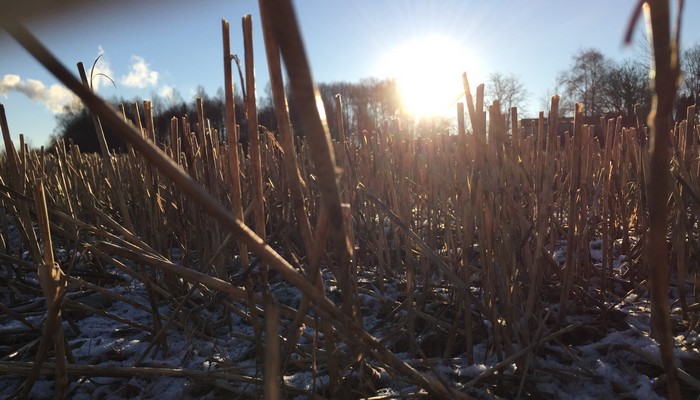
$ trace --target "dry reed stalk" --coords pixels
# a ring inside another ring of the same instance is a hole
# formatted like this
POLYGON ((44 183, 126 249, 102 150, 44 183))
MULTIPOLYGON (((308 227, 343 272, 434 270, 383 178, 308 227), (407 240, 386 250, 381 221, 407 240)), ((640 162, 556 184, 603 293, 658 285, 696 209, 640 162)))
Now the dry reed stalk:
MULTIPOLYGON (((229 173, 231 181, 231 187, 229 192, 232 198, 233 211, 238 220, 244 221, 241 182, 240 163, 238 155, 238 147, 239 137, 236 124, 234 93, 234 87, 232 73, 232 57, 230 47, 230 29, 228 21, 222 18, 223 51, 224 55, 224 73, 225 89, 226 111, 226 123, 228 154, 228 159, 229 173)), ((247 247, 243 242, 239 241, 238 246, 243 269, 247 269, 249 265, 248 252, 247 247)))
MULTIPOLYGON (((248 14, 242 18, 242 26, 244 43, 245 61, 246 91, 245 105, 248 122, 249 151, 251 172, 252 190, 252 198, 255 224, 254 229, 258 236, 266 241, 265 206, 265 202, 263 192, 263 180, 261 146, 260 136, 257 113, 255 77, 254 70, 254 63, 252 21, 252 16, 248 14)), ((267 268, 264 264, 261 266, 262 276, 263 292, 267 294, 269 291, 267 268)))
POLYGON ((153 116, 152 103, 148 100, 143 100, 144 116, 144 120, 146 124, 145 128, 144 133, 147 139, 156 145, 156 141, 153 120, 153 116))
POLYGON ((204 185, 210 192, 213 191, 213 179, 212 175, 214 171, 210 169, 212 161, 212 155, 210 152, 210 142, 207 129, 206 128, 206 119, 204 115, 203 102, 202 98, 198 97, 196 100, 197 120, 196 129, 196 136, 200 151, 198 159, 201 170, 201 178, 204 185))
MULTIPOLYGON (((544 127, 544 113, 540 111, 538 123, 536 148, 534 164, 533 191, 535 195, 535 207, 533 207, 535 226, 535 253, 532 268, 529 272, 530 284, 522 324, 523 328, 521 334, 525 343, 529 343, 531 339, 531 323, 539 318, 535 314, 536 305, 539 301, 540 291, 545 271, 545 243, 548 229, 551 223, 552 215, 554 168, 552 157, 546 149, 544 127)), ((558 96, 552 96, 549 116, 558 115, 558 96)), ((550 126, 550 130, 555 128, 550 126)))
POLYGON ((272 4, 267 1, 261 2, 261 12, 269 21, 278 43, 290 80, 289 84, 300 111, 300 118, 310 147, 323 205, 328 211, 333 228, 332 233, 336 249, 336 254, 339 273, 338 277, 342 292, 344 313, 354 317, 356 313, 354 306, 354 286, 351 280, 349 263, 353 253, 353 247, 349 240, 342 209, 337 179, 337 169, 330 138, 324 116, 320 112, 320 98, 314 84, 297 21, 291 2, 286 0, 276 4, 276 12, 271 12, 272 4))
MULTIPOLYGON (((242 18, 242 30, 244 43, 245 81, 246 86, 245 111, 248 124, 249 152, 249 165, 252 184, 251 196, 254 218, 253 231, 265 242, 267 238, 265 219, 265 200, 263 196, 263 179, 260 135, 258 123, 257 111, 253 45, 252 30, 252 16, 248 14, 242 18)), ((263 295, 266 302, 271 301, 270 294, 268 266, 263 262, 260 268, 260 277, 263 295)), ((253 325, 256 333, 256 337, 260 339, 257 346, 259 359, 263 359, 262 330, 264 328, 255 323, 253 325)), ((253 321, 257 321, 256 308, 250 308, 253 315, 253 321)), ((251 280, 248 286, 253 286, 251 280)))
POLYGON ((24 141, 24 134, 19 133, 19 155, 18 160, 19 160, 18 164, 20 175, 26 177, 27 173, 26 163, 27 153, 26 144, 24 141))
MULTIPOLYGON (((342 111, 343 107, 342 97, 339 93, 334 96, 336 111, 336 122, 339 128, 338 134, 340 138, 339 145, 336 149, 339 154, 340 166, 344 179, 340 179, 341 198, 344 218, 346 225, 348 239, 353 245, 355 242, 355 231, 353 221, 351 217, 351 210, 350 205, 353 204, 353 198, 355 194, 354 188, 356 184, 356 174, 350 160, 350 151, 348 138, 346 137, 344 116, 342 111)), ((350 261, 352 279, 355 281, 358 267, 357 258, 353 257, 350 261)))
POLYGON ((170 136, 169 140, 171 155, 176 164, 180 164, 180 145, 178 127, 178 117, 172 116, 170 123, 170 136))
POLYGON ((499 316, 497 312, 495 286, 494 278, 496 264, 494 258, 494 213, 493 209, 494 203, 491 197, 491 192, 486 193, 483 189, 483 185, 477 188, 477 198, 476 209, 481 211, 476 219, 479 226, 479 232, 478 241, 482 259, 482 268, 484 271, 484 286, 485 298, 484 305, 488 311, 485 317, 489 319, 492 327, 492 335, 493 337, 492 348, 499 362, 503 360, 502 342, 500 327, 499 316))
POLYGON ((555 150, 558 150, 559 137, 558 133, 558 129, 559 101, 560 99, 558 95, 554 95, 556 96, 552 96, 551 101, 550 112, 548 116, 548 130, 546 140, 546 150, 549 154, 553 154, 555 150))
POLYGON ((65 390, 68 384, 66 372, 66 354, 65 341, 61 324, 62 318, 61 312, 66 288, 66 279, 60 266, 54 259, 49 220, 43 185, 40 181, 35 187, 35 204, 44 248, 42 260, 37 265, 37 272, 40 284, 47 308, 47 317, 42 330, 42 334, 31 371, 17 393, 20 398, 27 398, 40 372, 41 367, 48 357, 49 346, 53 343, 55 352, 55 397, 60 398, 65 398, 65 390))
MULTIPOLYGON (((261 21, 268 65, 275 115, 277 120, 286 173, 286 180, 292 207, 302 240, 306 254, 309 259, 307 278, 318 287, 323 288, 320 276, 320 262, 326 240, 314 241, 310 223, 304 204, 303 180, 299 170, 294 142, 284 89, 279 48, 270 26, 270 20, 263 14, 261 21)), ((302 318, 306 314, 309 303, 309 298, 305 294, 301 301, 298 314, 290 329, 292 335, 288 342, 284 359, 286 363, 301 333, 300 329, 302 318)), ((326 234, 322 234, 321 238, 325 238, 326 234)), ((323 224, 324 230, 328 224, 323 224)), ((261 9, 265 6, 261 4, 261 9)))
MULTIPOLYGON (((459 188, 458 196, 461 212, 462 239, 461 246, 462 250, 461 279, 470 287, 472 280, 472 270, 470 267, 470 258, 473 250, 474 236, 474 216, 472 203, 474 179, 472 173, 464 174, 463 183, 459 188)), ((474 361, 474 353, 473 349, 474 343, 472 313, 472 301, 470 296, 462 296, 464 304, 464 320, 465 334, 466 354, 468 363, 472 364, 474 361)), ((463 150, 459 152, 461 161, 461 171, 469 171, 467 169, 470 159, 466 153, 465 145, 462 146, 463 150)))
POLYGON ((265 306, 266 338, 265 343, 264 386, 264 393, 263 398, 266 400, 275 400, 280 398, 280 387, 281 383, 280 364, 280 348, 279 313, 277 304, 272 300, 265 306))
POLYGON ((680 391, 673 353, 673 340, 668 309, 668 286, 669 272, 666 245, 666 229, 669 159, 669 122, 672 117, 677 88, 677 80, 679 72, 678 59, 680 27, 680 17, 682 13, 682 1, 679 2, 678 19, 675 28, 675 38, 671 38, 669 0, 648 0, 643 5, 653 49, 654 67, 651 84, 654 94, 652 102, 652 110, 649 116, 649 125, 651 130, 650 173, 648 177, 649 236, 648 240, 651 286, 652 334, 659 342, 662 360, 668 381, 668 395, 671 400, 680 399, 680 391))
POLYGON ((73 204, 74 200, 68 194, 73 192, 71 185, 72 182, 68 179, 67 169, 69 164, 68 159, 68 153, 65 147, 65 144, 62 140, 56 150, 59 173, 57 175, 62 190, 62 194, 61 198, 65 200, 68 210, 71 215, 75 215, 75 208, 73 204))
POLYGON ((335 94, 334 96, 335 114, 336 122, 338 126, 338 141, 341 145, 342 151, 337 151, 343 158, 341 164, 344 168, 348 166, 347 151, 348 141, 346 136, 344 116, 343 115, 343 102, 341 94, 335 94))
POLYGON ((465 122, 464 107, 464 103, 462 102, 458 102, 457 105, 457 115, 456 113, 457 121, 457 134, 461 137, 466 135, 465 122))
POLYGON ((558 318, 558 325, 562 325, 568 313, 571 290, 574 276, 578 272, 580 263, 578 240, 582 234, 580 226, 580 209, 582 201, 581 178, 581 156, 584 131, 583 120, 583 104, 577 103, 575 109, 573 139, 568 154, 568 159, 570 166, 570 172, 568 194, 568 206, 567 219, 568 223, 567 234, 566 260, 564 278, 560 299, 558 318))
MULTIPOLYGON (((153 188, 149 186, 153 181, 153 176, 152 178, 153 171, 151 166, 147 165, 143 157, 134 157, 135 161, 132 168, 137 168, 139 174, 143 174, 143 179, 150 184, 144 187, 143 193, 141 193, 140 200, 145 202, 147 198, 151 198, 150 190, 153 188)), ((140 137, 146 139, 148 142, 148 136, 143 126, 138 101, 134 101, 132 105, 134 114, 134 121, 132 121, 138 130, 140 137)), ((144 207, 147 212, 151 212, 150 204, 146 203, 144 207)), ((137 175, 133 170, 131 175, 137 175)))
POLYGON ((520 152, 520 143, 522 139, 521 137, 520 130, 518 124, 518 111, 517 107, 511 107, 510 114, 511 138, 513 150, 512 157, 513 161, 517 161, 517 157, 520 152))
POLYGON ((182 151, 185 157, 176 165, 181 165, 191 176, 195 176, 192 169, 194 151, 190 136, 190 129, 188 120, 186 115, 181 117, 180 121, 181 127, 180 136, 180 140, 182 151))
POLYGON ((674 211, 675 216, 672 230, 670 235, 673 247, 671 265, 675 264, 677 273, 679 298, 683 320, 689 320, 687 298, 686 281, 688 274, 688 262, 687 257, 689 250, 688 230, 686 226, 688 219, 687 211, 689 207, 684 198, 684 186, 670 185, 672 197, 675 204, 674 211))
MULTIPOLYGON (((13 251, 10 240, 10 230, 9 217, 7 213, 7 206, 3 200, 0 200, 0 237, 1 253, 8 255, 13 253, 13 251)), ((0 174, 0 185, 4 186, 5 184, 2 178, 2 174, 0 174)), ((8 272, 8 276, 10 276, 9 271, 8 272)))
POLYGON ((477 115, 477 119, 478 125, 474 128, 474 132, 485 144, 487 139, 486 136, 487 131, 486 126, 486 113, 484 105, 484 94, 485 88, 484 84, 477 85, 476 94, 476 103, 475 107, 477 115))
MULTIPOLYGON (((590 244, 593 238, 593 232, 597 227, 589 223, 591 215, 595 214, 595 205, 591 206, 594 200, 593 185, 593 164, 597 161, 593 154, 595 137, 595 126, 589 125, 587 131, 582 138, 582 158, 580 162, 580 201, 577 218, 577 232, 581 232, 579 242, 587 245, 579 247, 579 265, 577 273, 580 277, 583 271, 587 271, 591 269, 590 256, 590 244)), ((600 166, 596 165, 596 171, 600 170, 600 166)), ((596 148, 598 154, 600 149, 596 148)))
MULTIPOLYGON (((631 165, 629 172, 637 184, 624 194, 631 198, 634 205, 630 207, 633 217, 633 221, 627 224, 632 232, 642 232, 641 224, 642 216, 638 216, 635 207, 642 207, 644 204, 643 190, 644 184, 644 154, 646 154, 645 148, 640 144, 638 136, 639 134, 636 128, 629 128, 622 131, 624 138, 625 145, 628 149, 628 155, 631 165)), ((624 238, 628 243, 628 233, 623 232, 624 238)), ((629 250, 626 246, 624 249, 629 250)))
MULTIPOLYGON (((544 146, 545 146, 548 156, 555 160, 548 168, 557 168, 561 173, 554 175, 546 179, 552 179, 553 191, 550 201, 557 202, 563 206, 559 208, 559 216, 558 221, 561 226, 564 222, 564 209, 563 204, 566 204, 565 193, 566 178, 567 174, 562 171, 561 158, 566 156, 562 152, 561 138, 558 130, 559 118, 559 104, 560 98, 557 94, 551 97, 550 109, 547 118, 548 129, 546 134, 544 146), (561 193, 559 199, 556 197, 561 193)), ((558 235, 558 230, 551 229, 549 241, 550 249, 554 249, 558 240, 561 236, 558 235)), ((540 124, 544 123, 543 114, 540 114, 540 124)), ((556 212, 556 208, 552 206, 552 213, 556 212)), ((565 140, 569 138, 565 133, 564 135, 565 140)))
MULTIPOLYGON (((128 119, 126 115, 126 107, 124 103, 120 103, 119 106, 119 112, 121 116, 124 121, 128 121, 128 119)), ((135 155, 133 147, 128 143, 126 143, 127 149, 127 154, 128 154, 135 157, 135 155)))
MULTIPOLYGON (((489 118, 488 131, 488 138, 491 149, 491 153, 495 155, 496 159, 496 166, 500 166, 503 160, 503 153, 505 146, 506 135, 505 126, 505 121, 500 110, 500 100, 494 100, 491 106, 488 107, 489 118)), ((500 174, 494 174, 497 176, 500 174)))
POLYGON ((612 276, 612 256, 613 230, 615 213, 611 198, 611 187, 613 183, 612 149, 616 133, 615 127, 612 119, 610 119, 605 126, 604 135, 605 140, 604 145, 604 150, 602 174, 601 178, 602 182, 602 210, 601 217, 603 226, 601 231, 603 244, 603 257, 601 267, 603 292, 607 288, 608 282, 608 275, 612 276))
POLYGON ((134 119, 132 122, 138 130, 142 138, 146 138, 145 133, 142 122, 140 110, 139 105, 137 101, 134 101, 132 105, 134 115, 134 119))
POLYGON ((474 134, 478 126, 477 121, 477 114, 469 84, 467 73, 463 71, 462 78, 463 88, 465 95, 467 103, 467 109, 469 114, 472 131, 474 134))
POLYGON ((687 107, 686 112, 686 120, 688 124, 688 130, 687 134, 690 138, 690 146, 692 151, 692 155, 697 156, 698 150, 698 145, 700 141, 698 137, 698 128, 696 124, 696 111, 698 105, 694 104, 687 107))

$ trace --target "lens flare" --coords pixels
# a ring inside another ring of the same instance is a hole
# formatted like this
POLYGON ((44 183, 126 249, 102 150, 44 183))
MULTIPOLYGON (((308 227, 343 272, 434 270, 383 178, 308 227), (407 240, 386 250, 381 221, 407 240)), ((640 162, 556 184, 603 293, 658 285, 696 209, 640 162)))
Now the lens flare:
POLYGON ((461 78, 462 72, 469 70, 471 76, 476 68, 476 63, 465 47, 450 37, 437 35, 430 35, 408 41, 387 53, 380 64, 380 75, 395 78, 405 111, 413 115, 418 119, 438 115, 450 115, 454 113, 455 105, 463 96, 463 90, 461 78))

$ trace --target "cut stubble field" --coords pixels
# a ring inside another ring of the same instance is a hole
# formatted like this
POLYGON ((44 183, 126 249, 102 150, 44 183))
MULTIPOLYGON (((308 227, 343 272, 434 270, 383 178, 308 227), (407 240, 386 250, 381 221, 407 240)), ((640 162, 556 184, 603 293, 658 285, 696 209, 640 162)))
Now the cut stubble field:
MULTIPOLYGON (((677 378, 683 398, 700 396, 700 287, 697 276, 700 205, 700 131, 692 105, 685 119, 669 127, 669 158, 662 174, 668 187, 662 236, 670 286, 659 315, 658 281, 650 281, 658 265, 649 250, 655 226, 648 210, 655 190, 649 188, 655 135, 640 115, 635 126, 623 127, 622 118, 601 119, 599 127, 583 124, 583 110, 576 106, 573 131, 558 136, 559 96, 553 96, 550 110, 528 127, 519 126, 516 108, 503 115, 498 102, 486 107, 481 84, 473 97, 466 74, 462 76, 467 105, 458 104, 456 135, 407 136, 398 126, 385 122, 372 131, 340 130, 332 140, 317 107, 313 82, 290 2, 280 1, 273 13, 267 0, 259 2, 278 132, 271 132, 248 117, 249 147, 242 148, 235 118, 229 23, 222 21, 227 123, 222 132, 210 128, 199 99, 197 121, 173 117, 169 133, 154 133, 150 103, 128 105, 139 118, 130 122, 91 92, 82 66, 80 83, 17 22, 0 19, 7 30, 91 109, 103 154, 82 154, 77 146, 59 141, 55 152, 30 151, 21 138, 16 148, 0 104, 0 120, 6 152, 0 163, 0 281, 0 392, 3 397, 36 398, 412 398, 655 398, 673 397, 677 378), (301 122, 295 135, 290 124, 281 66, 285 66, 301 122), (123 155, 108 152, 101 129, 102 122, 117 131, 129 146, 123 155), (660 321, 668 319, 668 331, 657 331, 660 321), (673 348, 659 350, 667 338, 673 348)), ((243 18, 247 93, 254 93, 251 16, 243 18)), ((245 103, 247 116, 257 115, 253 95, 245 103)), ((346 127, 339 112, 337 125, 346 127)))

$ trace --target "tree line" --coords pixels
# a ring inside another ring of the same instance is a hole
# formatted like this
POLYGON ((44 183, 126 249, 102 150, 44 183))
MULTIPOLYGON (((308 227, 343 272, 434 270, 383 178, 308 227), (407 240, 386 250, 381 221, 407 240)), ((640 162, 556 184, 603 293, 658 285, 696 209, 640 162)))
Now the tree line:
MULTIPOLYGON (((651 94, 649 86, 649 65, 632 59, 619 62, 609 59, 597 49, 582 49, 572 56, 570 66, 557 77, 555 91, 562 96, 560 104, 562 115, 570 113, 576 103, 582 103, 585 116, 593 117, 604 115, 634 115, 636 110, 645 119, 651 107, 651 94)), ((403 130, 426 131, 444 133, 452 127, 451 118, 438 116, 428 121, 417 122, 404 111, 397 85, 394 80, 369 78, 354 83, 346 82, 322 83, 318 85, 331 134, 336 138, 342 129, 346 132, 375 131, 386 121, 392 121, 392 126, 401 126, 403 130), (343 128, 339 126, 338 114, 342 115, 343 128), (340 95, 340 101, 336 101, 336 95, 340 95)), ((99 146, 88 110, 71 107, 57 117, 57 126, 51 140, 51 148, 59 138, 77 144, 83 152, 98 152, 99 146)), ((497 99, 505 113, 512 107, 519 107, 521 116, 529 94, 521 78, 511 73, 496 72, 489 75, 485 85, 485 95, 488 105, 497 99)), ((196 101, 187 102, 178 95, 167 99, 155 95, 151 100, 156 141, 168 141, 171 118, 187 116, 188 121, 197 121, 196 101)), ((683 119, 688 105, 695 104, 700 94, 700 43, 682 52, 681 65, 683 77, 678 98, 676 118, 683 119)), ((226 136, 225 121, 225 99, 221 89, 212 97, 200 86, 193 97, 201 99, 209 127, 217 130, 222 138, 226 136)), ((273 132, 277 127, 269 86, 258 100, 258 123, 273 132)), ((136 120, 136 104, 142 104, 140 99, 112 99, 113 106, 123 109, 125 117, 132 121, 136 120)), ((247 125, 243 95, 236 94, 236 118, 241 127, 241 141, 246 141, 247 125)), ((125 151, 126 145, 107 127, 103 127, 109 148, 118 152, 125 151)), ((297 135, 303 135, 303 129, 298 129, 298 121, 294 99, 289 97, 290 118, 297 135)), ((548 95, 541 106, 548 109, 548 95)))
MULTIPOLYGON (((644 57, 644 61, 630 59, 617 62, 609 59, 596 49, 584 49, 573 55, 569 69, 561 72, 557 80, 558 92, 563 95, 561 104, 564 109, 572 110, 575 102, 583 103, 584 116, 597 116, 606 114, 627 115, 634 115, 636 106, 643 117, 647 116, 651 106, 651 93, 649 85, 650 68, 647 61, 651 57, 644 57)), ((680 63, 682 75, 676 107, 676 119, 685 119, 687 107, 696 103, 700 94, 700 42, 681 53, 680 63)))
MULTIPOLYGON (((366 79, 356 83, 343 82, 323 83, 317 85, 322 98, 328 125, 333 137, 338 137, 340 131, 339 120, 335 118, 339 106, 345 131, 374 130, 381 121, 400 117, 400 97, 395 81, 391 80, 366 79), (336 102, 336 95, 340 95, 341 101, 336 102)), ((153 112, 153 124, 156 141, 162 143, 169 141, 170 121, 172 117, 186 117, 191 124, 190 131, 196 131, 197 111, 195 99, 201 98, 208 127, 218 132, 221 138, 226 137, 225 104, 223 90, 218 90, 215 96, 211 96, 200 86, 189 103, 178 96, 169 100, 155 94, 150 101, 153 112)), ((57 126, 51 138, 50 150, 60 140, 77 144, 83 152, 99 152, 100 148, 91 117, 87 109, 75 107, 67 107, 64 113, 57 116, 57 126)), ((258 123, 273 132, 278 128, 272 103, 271 93, 268 87, 257 101, 258 123)), ((139 116, 143 119, 143 101, 139 99, 123 99, 113 99, 109 102, 124 114, 125 118, 133 122, 137 120, 136 107, 139 107, 139 116)), ((241 141, 247 142, 247 118, 245 114, 244 99, 240 93, 235 96, 236 120, 240 127, 241 141)), ((105 125, 104 133, 109 148, 117 152, 125 151, 126 147, 122 140, 105 125)), ((299 129, 299 120, 294 99, 288 95, 290 119, 297 135, 303 136, 303 129, 299 129)))

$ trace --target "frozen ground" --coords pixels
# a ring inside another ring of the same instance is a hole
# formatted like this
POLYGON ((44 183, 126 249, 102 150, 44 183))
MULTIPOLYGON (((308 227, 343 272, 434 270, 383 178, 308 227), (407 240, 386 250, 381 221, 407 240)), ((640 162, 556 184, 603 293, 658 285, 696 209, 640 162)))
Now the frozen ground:
MULTIPOLYGON (((155 332, 147 289, 141 282, 110 268, 110 281, 104 287, 124 300, 96 293, 92 290, 72 288, 67 298, 92 308, 81 310, 68 304, 63 326, 76 370, 81 366, 94 366, 90 372, 72 372, 67 395, 74 399, 120 399, 143 398, 178 399, 257 398, 261 395, 262 364, 256 361, 256 333, 245 317, 247 308, 233 301, 231 310, 212 303, 176 310, 174 304, 165 302, 158 307, 162 325, 175 315, 163 341, 153 339, 155 332)), ((474 347, 475 362, 471 366, 463 356, 443 358, 436 353, 424 358, 412 357, 393 331, 405 323, 406 312, 399 307, 404 283, 397 279, 387 280, 383 296, 369 275, 360 280, 361 308, 366 329, 415 369, 450 383, 454 388, 478 398, 504 398, 579 399, 663 399, 665 395, 658 346, 649 336, 649 306, 645 288, 640 286, 618 301, 604 304, 606 312, 587 304, 575 307, 568 318, 569 330, 540 343, 520 365, 512 360, 499 360, 493 349, 488 323, 484 323, 485 336, 474 347), (522 365, 527 365, 527 375, 523 378, 522 365)), ((30 361, 35 348, 32 343, 38 336, 29 326, 40 327, 45 316, 43 301, 27 297, 22 301, 15 300, 13 309, 25 317, 23 321, 4 311, 0 315, 0 366, 30 361)), ((697 330, 688 330, 689 323, 681 321, 678 305, 673 307, 677 359, 684 372, 683 392, 686 398, 697 398, 700 393, 700 337, 697 330)), ((322 397, 330 378, 321 366, 315 372, 300 354, 294 355, 285 375, 282 393, 285 398, 308 398, 313 390, 322 397)), ((418 387, 368 359, 370 365, 374 364, 376 398, 404 398, 420 392, 418 387)), ((285 282, 273 279, 271 287, 274 295, 282 306, 299 307, 300 293, 285 282)), ((49 399, 54 397, 53 378, 44 376, 34 384, 30 398, 49 399)), ((5 398, 18 388, 23 378, 8 372, 0 378, 0 398, 5 398)), ((315 341, 324 336, 307 325, 298 345, 313 356, 315 341)), ((423 349, 431 349, 430 342, 443 339, 424 328, 425 335, 416 337, 423 349)), ((553 302, 542 338, 555 331, 553 327, 558 306, 553 302)), ((327 293, 331 299, 338 299, 331 273, 325 272, 327 293)), ((599 243, 594 241, 590 246, 592 260, 600 260, 599 243)), ((561 247, 552 252, 555 259, 561 259, 563 251, 561 247)), ((30 286, 36 284, 28 273, 23 284, 30 286)), ((195 302, 204 295, 197 288, 192 296, 195 302)), ((625 267, 624 257, 615 264, 618 270, 625 267)), ((8 304, 8 293, 3 293, 3 303, 8 304)), ((345 378, 352 382, 352 372, 345 378)), ((360 397, 349 393, 348 398, 360 397)))

